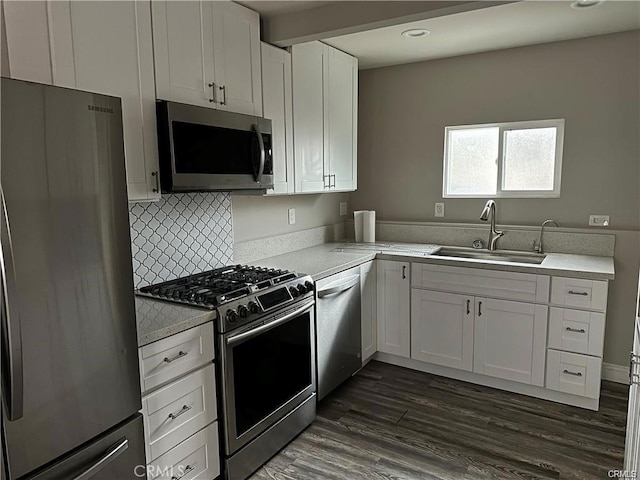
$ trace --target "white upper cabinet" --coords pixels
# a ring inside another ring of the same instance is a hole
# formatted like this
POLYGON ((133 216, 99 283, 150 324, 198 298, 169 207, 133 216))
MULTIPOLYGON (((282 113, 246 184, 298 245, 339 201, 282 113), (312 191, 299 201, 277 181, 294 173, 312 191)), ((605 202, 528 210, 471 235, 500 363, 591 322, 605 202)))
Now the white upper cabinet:
POLYGON ((3 2, 7 39, 6 51, 11 77, 116 96, 122 99, 123 129, 129 201, 135 201, 159 199, 154 74, 150 3, 142 1, 94 2, 57 1, 45 2, 3 2))
POLYGON ((357 134, 357 59, 334 48, 326 47, 325 54, 327 69, 327 84, 325 102, 325 130, 326 134, 325 171, 330 172, 330 190, 355 190, 357 186, 357 134))
POLYGON ((152 200, 160 198, 158 183, 158 166, 151 14, 149 2, 126 1, 112 2, 89 2, 60 1, 51 3, 50 22, 53 27, 51 37, 54 78, 56 84, 68 87, 121 97, 129 201, 152 200))
POLYGON ((157 96, 161 99, 254 115, 262 115, 262 93, 260 69, 260 41, 259 14, 232 2, 182 1, 152 2, 153 16, 153 29, 157 96))
POLYGON ((53 83, 53 77, 49 36, 49 10, 51 3, 44 1, 3 1, 2 6, 4 21, 5 35, 2 39, 3 61, 3 74, 15 79, 51 84, 53 83))
POLYGON ((295 172, 296 172, 295 186, 296 192, 347 191, 357 189, 357 59, 320 42, 311 42, 292 46, 295 172))
POLYGON ((263 114, 265 118, 271 119, 273 136, 272 145, 274 168, 274 189, 272 193, 279 194, 293 193, 294 189, 293 144, 291 66, 291 54, 284 50, 262 42, 262 64, 263 114))
POLYGON ((325 47, 320 41, 292 46, 293 94, 295 180, 295 192, 322 192, 327 186, 324 159, 324 110, 323 75, 324 53, 325 47))

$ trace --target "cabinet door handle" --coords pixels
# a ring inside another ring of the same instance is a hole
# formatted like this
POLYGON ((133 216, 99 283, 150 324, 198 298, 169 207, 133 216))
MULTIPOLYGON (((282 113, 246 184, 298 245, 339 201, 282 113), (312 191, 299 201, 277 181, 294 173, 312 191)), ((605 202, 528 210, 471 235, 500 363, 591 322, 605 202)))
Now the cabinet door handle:
POLYGON ((166 357, 162 360, 166 363, 170 363, 178 359, 187 355, 188 355, 188 352, 180 351, 179 351, 177 355, 173 357, 169 358, 170 357, 166 357))
POLYGON ((466 304, 466 313, 467 315, 470 314, 470 301, 471 300, 467 299, 466 304))
POLYGON ((635 368, 640 362, 640 355, 632 352, 630 354, 630 364, 629 371, 630 385, 640 385, 640 374, 635 373, 635 368))
POLYGON ((176 419, 177 418, 181 415, 187 412, 192 409, 192 406, 184 405, 183 406, 178 412, 174 414, 172 413, 168 415, 168 418, 172 420, 176 419))
POLYGON ((402 279, 406 279, 406 266, 402 266, 402 279))
POLYGON ((578 377, 582 377, 582 373, 578 372, 573 372, 565 369, 563 372, 565 374, 574 376, 578 377))
POLYGON ((336 186, 336 176, 337 175, 333 174, 329 176, 330 178, 329 187, 331 188, 335 188, 336 186), (331 177, 333 177, 333 186, 331 183, 331 177))
POLYGON ((155 181, 155 188, 151 189, 154 193, 158 193, 159 191, 159 178, 158 171, 155 171, 151 173, 152 177, 154 177, 155 181))
POLYGON ((226 85, 223 85, 218 88, 222 91, 222 94, 223 96, 221 101, 220 102, 221 105, 226 105, 226 85))
POLYGON ((583 334, 586 333, 585 329, 575 329, 570 327, 566 327, 565 330, 571 332, 579 333, 583 334))
POLYGON ((326 188, 330 188, 330 175, 323 175, 323 187, 326 188), (326 179, 329 179, 328 185, 326 179))
POLYGON ((216 98, 215 93, 216 87, 215 82, 211 82, 207 84, 212 90, 212 98, 209 98, 209 102, 212 103, 216 103, 216 98))
POLYGON ((481 308, 482 306, 482 302, 480 302, 482 301, 478 302, 478 316, 481 316, 482 314, 481 308))
POLYGON ((590 295, 586 292, 577 292, 569 289, 568 294, 573 295, 586 296, 590 295))

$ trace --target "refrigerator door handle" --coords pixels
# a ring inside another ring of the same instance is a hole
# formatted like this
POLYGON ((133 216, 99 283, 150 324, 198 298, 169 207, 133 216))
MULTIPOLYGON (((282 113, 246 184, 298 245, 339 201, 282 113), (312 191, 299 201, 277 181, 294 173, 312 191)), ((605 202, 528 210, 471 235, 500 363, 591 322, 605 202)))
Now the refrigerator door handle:
POLYGON ((128 449, 129 445, 128 439, 122 438, 111 447, 107 451, 98 461, 72 480, 87 480, 95 476, 98 472, 102 470, 128 449))
POLYGON ((7 398, 7 418, 11 421, 19 419, 23 416, 23 369, 21 323, 17 308, 11 308, 17 297, 17 285, 14 266, 12 245, 5 199, 3 191, 0 185, 0 198, 1 202, 0 209, 0 272, 2 276, 2 298, 3 316, 5 323, 2 328, 6 338, 2 343, 2 347, 7 349, 6 356, 9 365, 8 386, 9 391, 3 393, 7 398))

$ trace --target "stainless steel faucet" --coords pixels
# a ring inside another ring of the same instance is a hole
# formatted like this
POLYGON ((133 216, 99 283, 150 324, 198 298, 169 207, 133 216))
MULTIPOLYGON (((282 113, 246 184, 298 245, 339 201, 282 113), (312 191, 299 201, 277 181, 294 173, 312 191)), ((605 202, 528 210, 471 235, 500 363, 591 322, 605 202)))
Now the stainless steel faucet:
POLYGON ((541 227, 539 239, 537 242, 534 239, 533 247, 534 251, 540 254, 543 253, 543 234, 545 226, 549 224, 553 224, 557 227, 559 227, 559 223, 552 219, 548 219, 543 222, 541 227))
POLYGON ((504 235, 504 232, 496 230, 495 226, 496 206, 495 202, 492 200, 488 200, 481 214, 480 220, 487 221, 491 216, 491 226, 487 248, 491 251, 496 250, 496 243, 499 238, 504 235))

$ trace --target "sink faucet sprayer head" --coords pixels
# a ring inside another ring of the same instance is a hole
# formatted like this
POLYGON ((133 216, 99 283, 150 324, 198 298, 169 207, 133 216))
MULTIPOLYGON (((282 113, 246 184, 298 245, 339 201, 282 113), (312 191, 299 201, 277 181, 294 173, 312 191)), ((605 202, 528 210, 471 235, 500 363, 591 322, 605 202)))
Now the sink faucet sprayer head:
POLYGON ((486 222, 489 218, 489 213, 490 215, 491 208, 495 206, 495 202, 492 200, 488 200, 481 214, 480 219, 481 220, 486 222))

